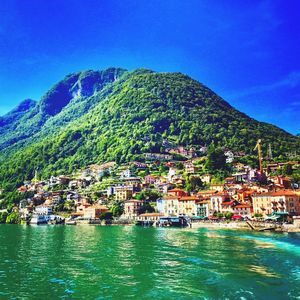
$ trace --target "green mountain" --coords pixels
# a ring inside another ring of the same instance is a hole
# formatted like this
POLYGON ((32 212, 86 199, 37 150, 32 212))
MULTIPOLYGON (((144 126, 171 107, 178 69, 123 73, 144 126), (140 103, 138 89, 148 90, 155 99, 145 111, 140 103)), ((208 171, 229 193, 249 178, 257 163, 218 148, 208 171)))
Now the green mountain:
POLYGON ((36 106, 36 102, 35 101, 30 99, 27 99, 22 102, 14 109, 3 117, 0 117, 0 133, 1 141, 0 143, 2 143, 2 138, 9 133, 14 131, 19 121, 29 112, 36 106))
POLYGON ((113 160, 124 162, 135 159, 143 159, 145 152, 164 152, 163 142, 164 138, 175 145, 194 146, 199 149, 200 145, 207 145, 212 142, 231 149, 252 153, 258 137, 262 139, 265 146, 272 143, 273 155, 277 156, 300 147, 300 139, 275 126, 257 121, 238 111, 204 85, 181 73, 158 73, 148 70, 140 69, 130 72, 117 68, 111 68, 103 71, 88 71, 71 74, 55 85, 37 102, 27 100, 10 113, 0 118, 0 183, 10 182, 19 183, 25 179, 33 177, 34 170, 38 168, 43 176, 60 173, 70 173, 89 164, 113 160))

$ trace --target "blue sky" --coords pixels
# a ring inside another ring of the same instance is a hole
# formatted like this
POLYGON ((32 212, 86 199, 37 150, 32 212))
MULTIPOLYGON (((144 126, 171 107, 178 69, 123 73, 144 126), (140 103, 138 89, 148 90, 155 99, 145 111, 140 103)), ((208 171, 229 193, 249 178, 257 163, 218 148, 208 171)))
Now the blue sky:
POLYGON ((119 66, 130 70, 141 67, 149 68, 158 71, 179 71, 187 74, 205 84, 238 109, 259 120, 272 123, 292 133, 300 133, 300 1, 296 0, 279 1, 275 0, 212 1, 206 0, 105 0, 62 0, 1 0, 0 15, 0 115, 4 114, 26 98, 38 99, 56 82, 71 72, 88 69, 101 69, 111 66, 119 66))

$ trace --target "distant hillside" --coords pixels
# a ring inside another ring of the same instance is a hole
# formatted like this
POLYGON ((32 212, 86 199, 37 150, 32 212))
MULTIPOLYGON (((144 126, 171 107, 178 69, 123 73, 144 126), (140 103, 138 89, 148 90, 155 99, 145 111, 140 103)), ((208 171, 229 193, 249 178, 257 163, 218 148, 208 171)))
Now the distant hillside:
POLYGON ((299 138, 290 134, 275 126, 257 121, 238 111, 204 85, 181 73, 158 73, 148 70, 141 69, 130 72, 115 67, 102 71, 87 71, 69 75, 46 93, 38 103, 28 100, 15 110, 0 119, 0 182, 19 182, 26 178, 32 178, 36 167, 46 176, 57 172, 68 173, 92 163, 114 160, 121 162, 143 158, 145 152, 163 152, 163 138, 176 145, 192 146, 199 149, 200 145, 209 145, 213 140, 216 144, 235 150, 241 150, 251 154, 258 138, 262 139, 265 146, 271 143, 274 156, 283 155, 287 152, 299 148, 300 144, 299 138))
POLYGON ((5 134, 12 130, 13 126, 27 113, 31 111, 36 105, 36 104, 35 100, 27 99, 22 102, 14 109, 3 117, 0 117, 0 134, 4 133, 5 134))
MULTIPOLYGON (((69 75, 66 78, 55 85, 46 93, 38 103, 31 100, 26 100, 22 103, 15 110, 0 118, 0 150, 8 147, 22 141, 32 138, 34 134, 39 133, 47 123, 47 121, 58 115, 69 103, 75 111, 77 102, 81 102, 85 97, 89 97, 101 90, 107 85, 118 79, 126 70, 111 68, 103 71, 87 71, 69 75), (1 128, 2 121, 9 126, 1 128)), ((74 115, 70 115, 68 120, 64 120, 63 116, 59 116, 62 122, 57 127, 73 120, 74 120, 89 110, 90 105, 84 111, 76 112, 74 115)), ((60 128, 52 128, 56 130, 60 128)))

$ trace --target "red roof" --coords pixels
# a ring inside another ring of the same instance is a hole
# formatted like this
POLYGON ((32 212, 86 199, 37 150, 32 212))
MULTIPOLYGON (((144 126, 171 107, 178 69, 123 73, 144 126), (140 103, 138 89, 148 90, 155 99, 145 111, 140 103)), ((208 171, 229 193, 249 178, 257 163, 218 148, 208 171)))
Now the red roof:
POLYGON ((233 214, 232 219, 242 219, 243 217, 239 215, 234 215, 233 214))
POLYGON ((229 201, 231 202, 223 202, 222 205, 225 206, 230 206, 234 204, 234 201, 229 201))

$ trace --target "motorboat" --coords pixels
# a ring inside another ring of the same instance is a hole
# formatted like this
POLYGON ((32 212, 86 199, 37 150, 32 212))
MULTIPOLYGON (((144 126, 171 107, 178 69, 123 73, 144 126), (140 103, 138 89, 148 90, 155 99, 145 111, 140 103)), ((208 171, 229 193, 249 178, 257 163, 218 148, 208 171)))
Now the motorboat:
POLYGON ((46 224, 48 223, 48 219, 47 216, 44 215, 34 214, 31 219, 29 223, 29 224, 33 225, 37 225, 46 224))

